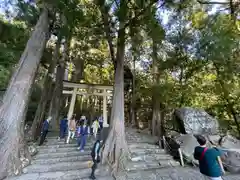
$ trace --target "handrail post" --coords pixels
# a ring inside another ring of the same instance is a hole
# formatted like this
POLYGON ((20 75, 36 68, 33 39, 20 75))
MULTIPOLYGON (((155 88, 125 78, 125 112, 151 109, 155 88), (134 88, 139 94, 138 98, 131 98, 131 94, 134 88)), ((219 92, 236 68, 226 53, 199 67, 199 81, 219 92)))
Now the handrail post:
POLYGON ((181 148, 178 148, 179 155, 180 157, 181 164, 184 168, 184 162, 182 153, 181 148))

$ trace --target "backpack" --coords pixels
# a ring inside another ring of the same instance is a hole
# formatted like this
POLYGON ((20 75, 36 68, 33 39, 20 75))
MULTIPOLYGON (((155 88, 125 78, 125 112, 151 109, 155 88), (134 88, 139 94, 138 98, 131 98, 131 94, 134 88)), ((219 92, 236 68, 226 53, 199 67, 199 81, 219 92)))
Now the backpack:
POLYGON ((101 144, 100 146, 100 141, 96 141, 92 149, 91 155, 94 160, 95 156, 95 149, 98 142, 99 144, 99 146, 97 152, 97 158, 96 162, 99 163, 101 161, 100 157, 99 153, 100 155, 101 144))

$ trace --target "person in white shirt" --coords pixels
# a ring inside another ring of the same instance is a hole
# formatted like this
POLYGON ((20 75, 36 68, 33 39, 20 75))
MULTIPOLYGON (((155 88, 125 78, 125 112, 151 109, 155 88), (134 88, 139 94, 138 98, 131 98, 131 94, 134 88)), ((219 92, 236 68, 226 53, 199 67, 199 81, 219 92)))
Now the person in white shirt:
POLYGON ((98 120, 97 119, 93 122, 92 126, 93 130, 93 134, 96 139, 97 135, 97 134, 100 127, 98 120))

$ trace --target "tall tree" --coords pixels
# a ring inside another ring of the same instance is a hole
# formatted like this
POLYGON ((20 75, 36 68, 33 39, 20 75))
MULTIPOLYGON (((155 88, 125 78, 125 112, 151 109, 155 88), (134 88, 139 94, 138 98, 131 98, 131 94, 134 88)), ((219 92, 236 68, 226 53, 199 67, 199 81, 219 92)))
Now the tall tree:
POLYGON ((2 179, 11 173, 19 174, 21 171, 22 166, 19 157, 20 146, 20 142, 23 137, 21 132, 24 127, 24 123, 23 123, 25 116, 29 98, 31 91, 31 87, 33 83, 38 66, 43 53, 43 51, 46 45, 47 39, 49 36, 49 14, 48 9, 44 8, 40 17, 31 36, 19 61, 18 67, 13 75, 3 99, 3 103, 0 108, 0 125, 1 123, 0 130, 1 143, 0 150, 0 162, 1 166, 0 173, 0 179, 2 179))
POLYGON ((113 104, 111 114, 111 124, 109 134, 107 139, 105 145, 103 152, 103 162, 111 162, 113 170, 113 174, 116 176, 117 171, 122 162, 128 153, 128 149, 125 137, 124 118, 124 70, 125 36, 125 27, 127 11, 128 7, 127 6, 127 1, 124 0, 120 2, 118 13, 119 26, 118 33, 117 44, 116 63, 115 78, 114 85, 113 104))

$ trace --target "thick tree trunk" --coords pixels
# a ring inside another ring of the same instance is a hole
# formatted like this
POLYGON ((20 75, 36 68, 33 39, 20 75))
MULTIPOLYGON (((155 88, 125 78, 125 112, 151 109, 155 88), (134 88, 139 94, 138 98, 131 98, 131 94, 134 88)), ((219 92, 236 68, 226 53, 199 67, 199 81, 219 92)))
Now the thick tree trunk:
POLYGON ((118 38, 117 55, 116 60, 117 58, 117 65, 115 75, 114 91, 113 100, 113 104, 111 114, 111 124, 109 134, 107 139, 105 143, 105 146, 103 152, 103 158, 102 156, 103 163, 109 162, 112 166, 112 173, 116 176, 117 171, 119 167, 119 165, 123 165, 124 166, 125 159, 128 155, 129 152, 128 149, 125 136, 124 117, 124 64, 125 42, 125 32, 124 25, 125 24, 120 21, 120 25, 118 33, 118 38))
POLYGON ((73 78, 73 82, 79 83, 81 79, 82 80, 83 79, 84 67, 84 60, 80 58, 79 58, 74 62, 75 68, 75 70, 73 78))
POLYGON ((41 125, 45 114, 47 104, 50 99, 53 86, 52 77, 51 77, 54 72, 54 70, 56 66, 57 61, 59 57, 59 53, 61 41, 61 37, 59 36, 57 41, 56 44, 54 53, 52 59, 52 61, 49 67, 48 72, 45 79, 41 97, 37 110, 35 114, 35 117, 33 121, 31 129, 32 137, 35 141, 36 139, 38 134, 37 132, 37 128, 42 126, 41 125))
POLYGON ((19 64, 16 71, 12 77, 11 81, 3 99, 3 103, 0 108, 0 135, 1 139, 0 152, 0 162, 1 166, 0 171, 0 180, 12 173, 17 174, 21 173, 22 168, 19 157, 20 149, 20 142, 22 139, 21 127, 24 121, 24 118, 26 113, 27 105, 31 91, 31 87, 33 83, 36 72, 46 44, 49 30, 49 26, 48 11, 44 9, 30 38, 20 59, 19 64))
POLYGON ((115 52, 113 43, 113 39, 111 29, 109 15, 109 11, 108 7, 104 5, 100 5, 99 8, 100 6, 101 16, 102 14, 102 19, 104 24, 104 28, 105 34, 109 47, 109 49, 112 61, 114 65, 114 69, 116 70, 116 62, 117 64, 115 57, 115 52))
POLYGON ((153 38, 153 44, 152 55, 153 63, 152 67, 153 75, 153 92, 152 101, 153 105, 152 112, 152 133, 154 136, 157 135, 160 137, 164 136, 163 135, 162 128, 163 130, 162 124, 163 124, 161 116, 160 105, 160 101, 158 93, 158 87, 160 79, 160 77, 157 60, 158 60, 157 53, 157 43, 153 38))
POLYGON ((70 42, 70 38, 67 42, 66 40, 64 44, 64 49, 62 57, 59 61, 58 63, 56 77, 55 84, 51 101, 49 111, 49 116, 53 117, 52 118, 51 125, 51 129, 55 131, 58 129, 59 125, 59 118, 60 110, 62 103, 62 99, 63 83, 65 71, 65 60, 67 59, 69 46, 70 42))

